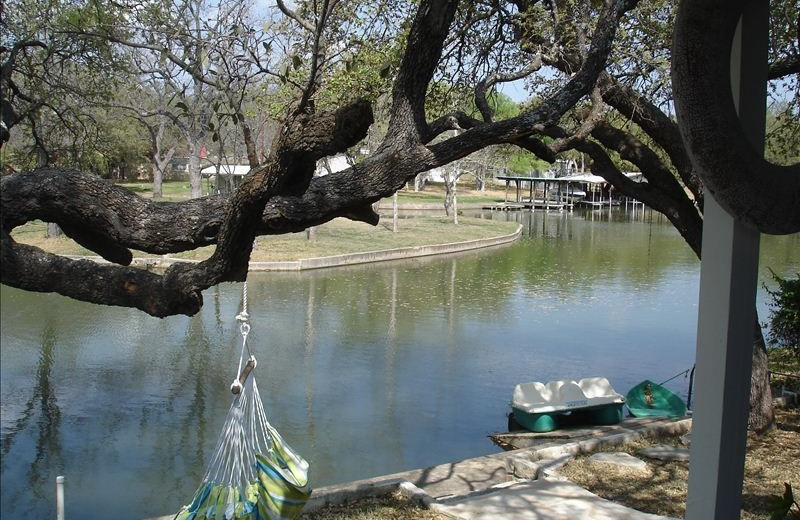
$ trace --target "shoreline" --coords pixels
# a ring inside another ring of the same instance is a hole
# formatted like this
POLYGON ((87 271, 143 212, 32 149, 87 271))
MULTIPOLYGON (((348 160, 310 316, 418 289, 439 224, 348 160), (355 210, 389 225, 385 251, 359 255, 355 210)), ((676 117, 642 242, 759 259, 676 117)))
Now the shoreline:
MULTIPOLYGON (((397 260, 456 253, 473 250, 494 247, 512 243, 519 239, 522 233, 522 225, 518 224, 516 231, 510 234, 458 242, 405 247, 365 252, 350 253, 338 255, 309 258, 287 261, 273 261, 265 262, 253 261, 249 262, 249 271, 282 272, 292 272, 397 260)), ((160 257, 134 257, 130 265, 142 267, 146 269, 164 269, 176 263, 197 263, 201 260, 181 259, 165 255, 160 257)), ((100 256, 62 255, 68 258, 90 260, 99 263, 110 263, 100 256)))
MULTIPOLYGON (((456 519, 461 518, 451 506, 463 500, 489 495, 504 496, 514 484, 551 481, 560 479, 557 469, 572 457, 627 444, 641 438, 665 436, 679 436, 691 431, 692 417, 674 419, 659 419, 647 424, 635 425, 576 439, 560 439, 534 447, 505 451, 414 469, 325 486, 316 489, 302 512, 313 512, 330 505, 337 505, 387 494, 397 491, 410 500, 423 507, 456 519)), ((625 518, 656 518, 620 505, 618 510, 631 513, 625 518)), ((151 517, 146 520, 171 520, 175 515, 151 517)), ((511 512, 508 518, 515 518, 511 512)))

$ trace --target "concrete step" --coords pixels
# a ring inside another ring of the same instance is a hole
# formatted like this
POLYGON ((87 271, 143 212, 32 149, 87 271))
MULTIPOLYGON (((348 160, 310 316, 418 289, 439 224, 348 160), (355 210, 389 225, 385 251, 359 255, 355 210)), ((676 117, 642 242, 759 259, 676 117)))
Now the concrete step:
POLYGON ((445 504, 435 504, 433 509, 462 520, 493 520, 501 518, 505 520, 563 520, 580 519, 605 520, 671 520, 670 518, 641 512, 601 498, 570 482, 546 480, 538 480, 531 482, 524 482, 482 494, 459 499, 448 500, 445 504))

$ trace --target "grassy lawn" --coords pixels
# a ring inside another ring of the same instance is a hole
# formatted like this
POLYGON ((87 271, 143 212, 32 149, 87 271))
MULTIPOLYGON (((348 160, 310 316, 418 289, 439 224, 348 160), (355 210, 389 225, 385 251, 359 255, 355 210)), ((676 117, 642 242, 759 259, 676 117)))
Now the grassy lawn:
POLYGON ((398 494, 394 494, 382 497, 363 499, 351 504, 336 506, 329 506, 318 511, 300 516, 303 520, 447 520, 449 517, 421 508, 398 494))
MULTIPOLYGON (((577 484, 604 498, 615 501, 644 512, 680 518, 684 517, 688 477, 688 462, 662 462, 645 459, 648 464, 647 470, 638 474, 608 466, 590 462, 587 457, 578 457, 560 470, 561 474, 577 484)), ((748 439, 743 496, 742 520, 770 519, 768 503, 770 495, 783 495, 785 481, 792 484, 796 497, 800 488, 800 409, 796 409, 776 410, 778 428, 761 437, 752 436, 748 439)), ((644 447, 652 445, 653 441, 643 440, 633 444, 619 447, 619 451, 633 452, 644 447)), ((666 444, 672 443, 662 439, 657 443, 666 444)))
MULTIPOLYGON (((191 187, 188 180, 182 181, 166 181, 162 183, 162 192, 163 196, 162 200, 167 201, 180 201, 190 199, 191 187)), ((152 198, 152 182, 141 181, 143 182, 135 181, 137 182, 116 183, 119 186, 125 187, 144 198, 152 198)), ((201 185, 204 195, 206 190, 206 183, 204 180, 201 185)))
MULTIPOLYGON (((429 184, 420 192, 404 189, 398 192, 398 200, 400 204, 438 203, 443 204, 445 191, 443 185, 435 184, 429 184)), ((458 201, 465 203, 482 203, 504 201, 504 188, 500 186, 491 187, 483 192, 471 189, 474 185, 470 183, 459 186, 457 192, 458 201)), ((162 188, 164 201, 177 201, 189 199, 190 191, 190 186, 188 181, 170 181, 164 182, 162 188)), ((145 198, 152 198, 152 182, 132 182, 118 183, 117 185, 125 187, 145 198)), ((205 179, 202 183, 202 188, 204 195, 207 188, 205 179)), ((384 203, 391 203, 392 197, 383 200, 384 203)), ((514 195, 512 190, 510 196, 514 195)))
MULTIPOLYGON (((286 261, 359 252, 376 251, 396 248, 464 241, 513 233, 517 226, 515 223, 490 221, 475 218, 459 217, 459 226, 454 225, 450 219, 439 217, 400 219, 397 234, 391 231, 391 218, 385 219, 376 227, 339 218, 315 228, 315 239, 308 240, 305 233, 258 237, 251 259, 255 261, 286 261)), ((66 237, 46 238, 46 225, 41 222, 32 222, 13 230, 13 239, 59 254, 94 255, 66 237)), ((213 245, 171 256, 178 258, 197 259, 207 258, 213 251, 213 245)), ((134 256, 155 256, 135 251, 134 256)))
MULTIPOLYGON (((443 204, 445 192, 443 185, 427 185, 422 191, 416 192, 404 189, 398 192, 398 204, 427 204, 436 203, 443 204)), ((479 203, 502 202, 504 199, 504 189, 487 188, 484 192, 478 190, 470 189, 466 186, 459 186, 457 190, 457 201, 460 203, 479 203)), ((383 204, 390 204, 393 198, 389 197, 382 201, 383 204)), ((510 192, 509 196, 513 197, 514 193, 510 192)))

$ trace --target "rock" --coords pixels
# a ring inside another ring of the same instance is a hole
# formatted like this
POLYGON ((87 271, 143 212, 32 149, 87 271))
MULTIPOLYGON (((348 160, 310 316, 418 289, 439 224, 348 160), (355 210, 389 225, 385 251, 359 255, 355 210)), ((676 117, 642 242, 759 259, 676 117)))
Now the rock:
POLYGON ((680 437, 680 442, 686 446, 690 446, 691 442, 691 433, 688 433, 680 437))
POLYGON ((509 475, 515 478, 522 479, 535 480, 539 471, 539 465, 527 458, 519 456, 512 456, 505 460, 506 469, 509 475))
POLYGON ((571 455, 564 455, 558 458, 542 459, 533 461, 523 456, 513 456, 506 459, 506 469, 509 475, 519 479, 537 480, 541 478, 558 476, 557 469, 561 467, 574 457, 571 455))
POLYGON ((560 479, 559 480, 565 479, 558 473, 558 469, 564 466, 569 461, 574 458, 570 453, 557 458, 539 460, 537 462, 540 466, 540 470, 536 478, 560 479))
POLYGON ((690 457, 690 451, 686 448, 667 445, 658 445, 637 451, 637 454, 648 458, 666 461, 688 461, 690 457))
POLYGON ((643 471, 647 469, 647 465, 644 461, 626 453, 616 452, 600 452, 589 457, 589 460, 596 463, 612 464, 623 468, 640 471, 643 471))

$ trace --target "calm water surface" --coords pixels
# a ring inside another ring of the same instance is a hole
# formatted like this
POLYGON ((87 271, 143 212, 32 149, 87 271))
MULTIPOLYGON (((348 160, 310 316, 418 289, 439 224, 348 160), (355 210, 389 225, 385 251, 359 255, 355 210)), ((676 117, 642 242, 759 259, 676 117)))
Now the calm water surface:
MULTIPOLYGON (((602 212, 498 214, 493 218, 521 219, 527 236, 513 246, 459 255, 296 274, 251 274, 249 288, 258 381, 268 416, 293 446, 311 461, 313 484, 320 486, 496 452, 486 434, 505 429, 508 403, 515 382, 605 375, 622 394, 645 377, 659 382, 693 365, 699 264, 669 223, 645 213, 602 212)), ((54 518, 54 479, 66 474, 66 508, 70 519, 138 519, 173 512, 192 497, 232 399, 228 389, 236 368, 239 339, 234 319, 240 304, 240 285, 228 284, 207 290, 203 309, 196 317, 151 318, 137 311, 86 304, 55 295, 32 294, 4 287, 0 288, 2 426, 1 517, 54 518)), ((800 271, 800 235, 764 238, 760 281, 771 283, 767 268, 784 275, 800 271)), ((759 290, 761 320, 766 318, 764 289, 759 290)), ((682 377, 669 384, 680 393, 687 390, 682 377)))

